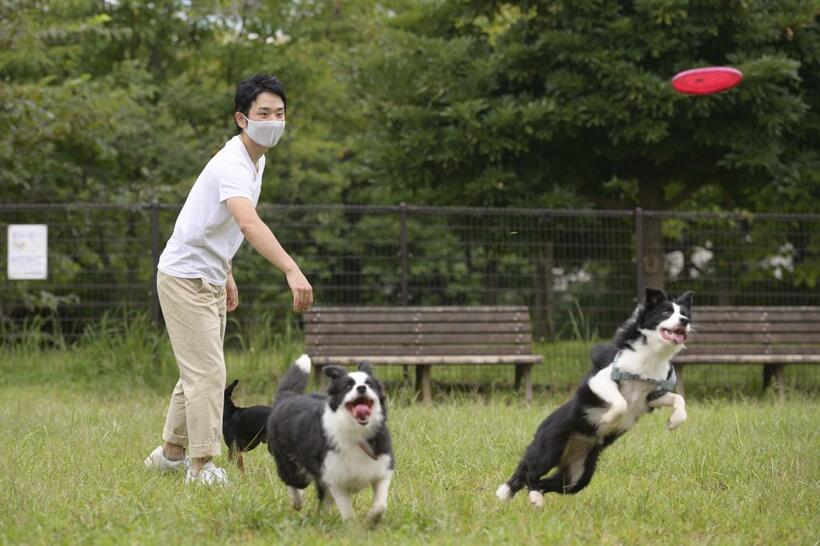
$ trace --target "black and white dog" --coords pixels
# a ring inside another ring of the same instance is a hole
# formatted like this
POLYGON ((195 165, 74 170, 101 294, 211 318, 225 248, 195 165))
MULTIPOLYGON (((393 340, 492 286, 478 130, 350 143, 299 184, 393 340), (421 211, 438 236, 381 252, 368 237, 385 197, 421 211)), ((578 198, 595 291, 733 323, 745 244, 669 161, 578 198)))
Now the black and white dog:
POLYGON ((642 415, 655 408, 665 406, 673 408, 668 424, 670 431, 687 419, 684 398, 672 392, 676 378, 670 360, 681 350, 691 327, 692 292, 688 292, 673 300, 660 290, 646 289, 645 304, 638 305, 630 318, 617 331, 611 343, 594 347, 592 357, 593 367, 584 378, 572 399, 551 413, 540 425, 512 477, 496 490, 497 497, 505 502, 526 485, 530 502, 537 507, 543 506, 543 494, 547 492, 576 493, 588 485, 595 470, 597 460, 602 450, 631 428, 642 415), (556 472, 545 475, 556 466, 556 472))
POLYGON ((374 377, 370 364, 362 363, 355 372, 349 373, 342 367, 326 366, 323 371, 330 381, 327 394, 303 394, 311 373, 311 362, 308 355, 302 355, 281 379, 268 422, 268 449, 275 459, 278 475, 285 482, 293 509, 300 510, 303 504, 303 490, 313 481, 316 486, 320 505, 329 503, 328 491, 345 520, 353 517, 352 495, 369 486, 374 490, 373 504, 367 515, 370 522, 377 522, 386 511, 388 491, 394 468, 394 459, 389 431, 386 425, 387 409, 382 384, 374 377))

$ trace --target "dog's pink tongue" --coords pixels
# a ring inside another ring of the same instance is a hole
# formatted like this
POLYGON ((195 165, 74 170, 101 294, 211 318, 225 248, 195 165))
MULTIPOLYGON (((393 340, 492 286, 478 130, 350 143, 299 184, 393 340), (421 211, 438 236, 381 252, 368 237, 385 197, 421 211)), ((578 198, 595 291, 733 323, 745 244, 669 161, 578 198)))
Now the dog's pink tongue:
POLYGON ((363 419, 368 418, 371 414, 371 408, 366 404, 356 404, 353 409, 353 414, 356 419, 363 419))
POLYGON ((685 335, 681 333, 675 332, 671 332, 673 338, 677 344, 683 344, 685 340, 685 335))

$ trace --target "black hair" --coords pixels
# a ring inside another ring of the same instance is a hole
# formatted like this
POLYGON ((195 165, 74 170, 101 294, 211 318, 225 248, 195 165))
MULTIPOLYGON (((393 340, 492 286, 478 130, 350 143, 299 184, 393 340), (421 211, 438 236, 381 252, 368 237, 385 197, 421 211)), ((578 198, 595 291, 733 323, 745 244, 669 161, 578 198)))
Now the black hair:
POLYGON ((269 92, 278 96, 282 99, 285 109, 287 108, 287 98, 283 84, 274 76, 268 74, 260 73, 252 76, 242 81, 237 84, 234 102, 235 102, 235 112, 242 112, 245 116, 249 115, 250 106, 260 93, 269 92))

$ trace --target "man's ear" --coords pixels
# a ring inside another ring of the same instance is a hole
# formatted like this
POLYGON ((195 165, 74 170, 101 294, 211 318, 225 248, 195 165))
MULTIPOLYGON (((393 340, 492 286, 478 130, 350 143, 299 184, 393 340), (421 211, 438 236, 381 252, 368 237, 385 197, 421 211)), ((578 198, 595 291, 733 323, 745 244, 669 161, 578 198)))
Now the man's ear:
POLYGON ((675 300, 680 306, 691 310, 692 300, 694 293, 691 291, 687 291, 675 300))
POLYGON ((645 304, 647 308, 655 307, 661 303, 667 301, 667 297, 666 293, 662 290, 651 288, 646 288, 645 293, 645 304))
POLYGON ((338 379, 337 378, 347 374, 347 369, 337 366, 326 366, 323 369, 323 374, 332 380, 338 379))
POLYGON ((241 112, 235 112, 234 117, 236 125, 241 129, 242 129, 246 128, 247 122, 245 117, 243 113, 241 112))

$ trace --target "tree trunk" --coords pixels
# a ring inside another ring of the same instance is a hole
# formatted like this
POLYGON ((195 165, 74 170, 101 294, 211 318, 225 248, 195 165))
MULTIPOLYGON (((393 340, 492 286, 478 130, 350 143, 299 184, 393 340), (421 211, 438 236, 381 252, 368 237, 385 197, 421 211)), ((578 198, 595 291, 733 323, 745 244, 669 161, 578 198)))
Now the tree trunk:
POLYGON ((497 274, 497 260, 492 252, 485 267, 485 305, 497 305, 497 300, 498 281, 497 274))
MULTIPOLYGON (((657 217, 643 215, 643 265, 644 280, 646 287, 664 290, 665 282, 664 259, 664 250, 661 219, 657 217)), ((657 184, 641 181, 639 185, 639 205, 645 210, 657 211, 662 209, 663 205, 662 188, 657 184)))
POLYGON ((534 320, 535 335, 536 339, 545 339, 552 341, 555 337, 555 327, 553 315, 553 290, 554 243, 550 241, 543 241, 539 248, 536 264, 535 287, 534 320))

